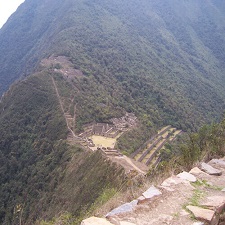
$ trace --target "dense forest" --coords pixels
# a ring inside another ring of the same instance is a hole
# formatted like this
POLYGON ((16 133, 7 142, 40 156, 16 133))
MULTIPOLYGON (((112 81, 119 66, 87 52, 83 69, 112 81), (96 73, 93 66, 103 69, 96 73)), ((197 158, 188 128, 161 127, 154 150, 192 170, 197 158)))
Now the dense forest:
MULTIPOLYGON (((49 219, 62 211, 68 211, 79 217, 82 212, 90 207, 105 191, 117 190, 126 179, 123 169, 114 165, 108 161, 98 152, 92 153, 79 146, 74 145, 70 146, 66 141, 66 137, 68 133, 64 117, 63 117, 51 78, 51 74, 45 73, 38 73, 12 86, 2 99, 0 106, 0 163, 0 179, 1 183, 0 188, 0 224, 17 224, 21 217, 30 225, 40 218, 49 219)), ((64 80, 57 80, 62 92, 66 84, 64 80)))
POLYGON ((22 76, 26 76, 36 69, 41 59, 46 58, 53 54, 68 56, 76 69, 80 69, 85 75, 90 86, 103 96, 103 103, 108 98, 110 102, 115 101, 117 105, 142 117, 147 114, 150 122, 158 127, 169 123, 185 130, 194 130, 204 123, 220 118, 224 109, 224 51, 225 46, 224 29, 224 4, 221 0, 205 2, 190 0, 176 1, 143 1, 137 5, 136 1, 122 1, 117 0, 110 2, 106 0, 102 1, 76 0, 53 0, 47 1, 30 0, 21 5, 17 11, 0 31, 0 71, 1 93, 6 90, 12 81, 22 76))
POLYGON ((90 152, 78 145, 69 145, 67 141, 68 131, 66 122, 52 81, 55 81, 64 105, 76 119, 75 133, 78 134, 83 131, 84 125, 94 122, 110 122, 111 118, 120 117, 127 112, 133 112, 138 118, 138 124, 135 129, 122 135, 117 143, 117 147, 126 154, 132 153, 162 126, 170 125, 189 133, 187 139, 175 146, 168 146, 163 156, 162 170, 170 159, 178 159, 176 165, 188 168, 193 162, 202 158, 210 158, 212 153, 218 155, 224 152, 224 122, 222 118, 225 107, 225 65, 225 4, 223 0, 172 0, 168 1, 150 0, 137 1, 133 0, 26 0, 0 30, 0 99, 0 224, 18 224, 21 218, 29 225, 40 219, 49 219, 63 211, 73 214, 73 218, 82 217, 82 213, 87 212, 106 192, 108 197, 123 186, 126 179, 123 169, 109 162, 98 152, 90 152), (198 130, 202 125, 210 123, 197 133, 190 133, 198 130), (67 74, 68 70, 74 72, 73 76, 67 74))

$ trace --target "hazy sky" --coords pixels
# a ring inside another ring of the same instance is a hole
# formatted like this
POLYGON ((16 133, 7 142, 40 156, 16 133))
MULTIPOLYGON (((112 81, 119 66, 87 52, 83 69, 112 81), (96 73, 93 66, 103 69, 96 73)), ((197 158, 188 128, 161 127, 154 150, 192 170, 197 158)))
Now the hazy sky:
POLYGON ((0 0, 0 29, 7 20, 10 15, 14 12, 15 12, 18 6, 26 0, 0 0))

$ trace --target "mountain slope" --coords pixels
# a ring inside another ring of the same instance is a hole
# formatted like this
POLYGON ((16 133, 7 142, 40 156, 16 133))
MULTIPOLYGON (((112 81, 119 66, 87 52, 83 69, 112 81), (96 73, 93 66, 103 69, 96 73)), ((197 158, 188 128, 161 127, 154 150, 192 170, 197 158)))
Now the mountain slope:
POLYGON ((224 30, 225 5, 222 0, 209 1, 193 0, 150 1, 118 0, 26 0, 12 16, 0 31, 0 94, 4 94, 0 103, 0 203, 0 224, 17 224, 21 216, 28 225, 39 219, 49 219, 62 211, 67 211, 78 217, 94 203, 110 187, 117 189, 124 182, 124 171, 107 160, 98 152, 92 153, 76 145, 71 147, 66 140, 69 132, 54 85, 53 79, 58 87, 60 97, 66 109, 76 120, 74 132, 78 133, 82 132, 84 125, 94 122, 110 122, 110 118, 119 117, 127 112, 133 112, 138 118, 139 124, 135 129, 121 136, 122 150, 131 153, 136 149, 159 127, 170 124, 184 130, 195 130, 204 123, 220 118, 224 110, 224 99, 225 95, 224 78, 225 39, 224 30), (22 79, 10 86, 16 79, 22 79))
POLYGON ((99 85, 103 85, 106 92, 128 111, 133 111, 140 116, 145 113, 149 114, 151 122, 159 125, 171 123, 184 129, 197 127, 204 122, 219 117, 224 109, 224 67, 223 63, 225 43, 224 36, 224 4, 220 1, 208 1, 204 4, 200 1, 172 1, 168 2, 150 1, 143 1, 138 4, 134 1, 96 1, 81 0, 73 1, 69 0, 63 1, 40 1, 32 0, 24 3, 0 31, 1 66, 0 77, 2 86, 1 92, 7 89, 10 83, 22 75, 28 74, 34 70, 42 58, 48 57, 52 54, 69 56, 75 67, 80 69, 88 78, 92 77, 99 85), (115 84, 120 96, 114 96, 107 86, 115 84))
MULTIPOLYGON (((34 75, 12 86, 3 98, 0 104, 0 171, 0 224, 18 224, 21 217, 24 224, 33 224, 35 220, 44 219, 51 219, 55 215, 63 211, 67 211, 72 213, 78 217, 84 208, 88 209, 105 190, 117 189, 126 178, 123 169, 111 163, 99 152, 91 152, 75 145, 71 146, 67 144, 66 139, 68 132, 66 125, 51 78, 54 74, 43 72, 34 75)), ((59 87, 64 87, 64 80, 57 80, 59 87)))

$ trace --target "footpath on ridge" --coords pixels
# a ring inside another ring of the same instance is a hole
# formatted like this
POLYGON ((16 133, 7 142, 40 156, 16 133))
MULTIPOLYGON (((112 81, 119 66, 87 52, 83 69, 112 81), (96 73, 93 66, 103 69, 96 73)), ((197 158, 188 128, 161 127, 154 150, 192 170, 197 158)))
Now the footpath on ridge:
MULTIPOLYGON (((112 118, 110 124, 106 123, 98 123, 94 122, 90 124, 85 124, 83 133, 75 134, 77 104, 73 95, 66 99, 60 95, 60 88, 58 87, 57 80, 54 79, 54 76, 51 76, 52 84, 67 126, 69 132, 67 139, 69 144, 72 145, 78 144, 92 151, 100 150, 106 157, 120 165, 125 169, 126 173, 139 174, 146 174, 149 170, 151 168, 155 169, 161 161, 160 154, 167 142, 169 144, 176 139, 176 137, 182 133, 182 131, 171 127, 170 125, 162 128, 152 137, 148 140, 133 153, 130 158, 124 155, 117 149, 115 149, 116 140, 124 133, 134 128, 138 123, 137 117, 132 113, 127 113, 120 118, 112 118)), ((61 73, 69 83, 73 77, 82 76, 82 72, 74 69, 67 57, 57 57, 51 56, 51 57, 42 61, 41 66, 55 71, 61 73)))
POLYGON ((199 163, 199 165, 188 172, 183 172, 177 175, 173 175, 164 181, 159 185, 150 187, 139 197, 130 202, 125 202, 105 215, 105 218, 91 217, 82 221, 81 225, 164 225, 225 225, 225 158, 220 159, 214 159, 207 163, 199 163))

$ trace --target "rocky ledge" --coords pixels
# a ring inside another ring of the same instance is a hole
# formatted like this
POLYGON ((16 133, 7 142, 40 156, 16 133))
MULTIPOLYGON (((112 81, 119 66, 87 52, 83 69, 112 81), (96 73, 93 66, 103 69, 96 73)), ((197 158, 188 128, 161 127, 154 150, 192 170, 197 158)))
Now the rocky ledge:
POLYGON ((168 178, 159 185, 150 187, 139 197, 130 202, 125 203, 109 212, 104 218, 91 217, 82 221, 81 225, 162 225, 166 224, 171 225, 178 225, 182 224, 189 225, 225 225, 225 158, 220 159, 214 159, 207 163, 200 163, 199 166, 194 168, 188 172, 184 171, 178 175, 174 175, 168 178))

